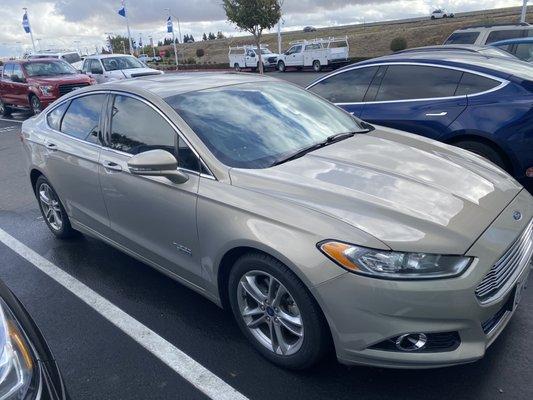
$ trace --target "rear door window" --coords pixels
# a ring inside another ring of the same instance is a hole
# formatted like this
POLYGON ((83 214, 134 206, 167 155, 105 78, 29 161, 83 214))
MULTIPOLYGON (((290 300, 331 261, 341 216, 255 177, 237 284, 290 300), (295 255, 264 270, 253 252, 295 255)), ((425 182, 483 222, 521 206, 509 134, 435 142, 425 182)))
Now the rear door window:
POLYGON ((511 30, 513 29, 510 29, 506 30, 497 30, 490 32, 487 38, 486 44, 487 44, 503 40, 512 39, 516 38, 523 37, 526 32, 524 31, 526 30, 519 29, 511 30))
POLYGON ((494 88, 500 85, 500 81, 495 80, 490 78, 478 75, 465 72, 462 77, 456 92, 456 95, 470 95, 480 93, 494 88))
POLYGON ((349 103, 362 102, 370 84, 378 68, 377 65, 373 67, 359 68, 336 74, 319 82, 308 90, 330 101, 336 103, 349 103))
POLYGON ((455 32, 446 40, 445 44, 475 44, 476 41, 479 36, 480 32, 455 32))
POLYGON ((528 62, 532 62, 533 60, 533 43, 519 43, 521 44, 516 44, 514 49, 513 52, 516 57, 520 59, 528 62))
POLYGON ((3 78, 9 80, 11 80, 11 76, 13 73, 13 64, 11 63, 7 63, 9 64, 5 64, 3 71, 3 78))
POLYGON ((416 99, 438 98, 454 96, 462 74, 461 71, 445 68, 410 65, 389 65, 375 99, 377 101, 409 100, 416 99))
POLYGON ((13 66, 13 70, 12 75, 13 75, 17 76, 19 80, 23 80, 25 78, 21 67, 20 64, 14 64, 13 66))
POLYGON ((60 130, 67 135, 80 139, 89 141, 94 143, 98 141, 98 136, 102 106, 106 99, 106 94, 96 94, 76 98, 72 100, 62 120, 60 130))

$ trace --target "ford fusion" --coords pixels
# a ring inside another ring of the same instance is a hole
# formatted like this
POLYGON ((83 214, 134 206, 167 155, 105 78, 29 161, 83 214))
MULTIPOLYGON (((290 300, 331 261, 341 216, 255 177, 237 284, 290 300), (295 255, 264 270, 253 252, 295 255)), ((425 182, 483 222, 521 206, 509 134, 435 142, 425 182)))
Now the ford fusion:
POLYGON ((222 307, 230 307, 243 334, 264 357, 285 368, 301 369, 312 365, 333 348, 342 363, 411 368, 428 368, 471 362, 481 358, 514 314, 526 282, 532 253, 533 197, 502 169, 473 153, 419 136, 367 124, 313 94, 271 78, 231 73, 185 73, 172 76, 151 76, 77 90, 52 104, 40 115, 23 123, 22 136, 30 177, 44 220, 54 235, 61 239, 82 233, 99 238, 190 287, 222 307))

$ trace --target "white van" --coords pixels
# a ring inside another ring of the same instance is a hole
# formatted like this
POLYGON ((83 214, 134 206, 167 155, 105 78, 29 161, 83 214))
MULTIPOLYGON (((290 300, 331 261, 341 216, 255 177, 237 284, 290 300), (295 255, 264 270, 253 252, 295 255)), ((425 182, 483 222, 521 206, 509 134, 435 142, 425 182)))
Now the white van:
MULTIPOLYGON (((228 58, 229 56, 229 65, 237 71, 239 71, 244 68, 250 68, 255 71, 258 66, 259 59, 257 46, 249 45, 229 47, 228 58)), ((261 45, 261 56, 264 69, 277 67, 278 54, 271 52, 266 45, 261 45)))
POLYGON ((510 39, 533 36, 533 27, 526 23, 522 23, 514 25, 485 25, 471 26, 459 29, 453 32, 446 40, 443 44, 467 44, 484 45, 499 41, 510 39))
POLYGON ((297 67, 300 69, 304 67, 313 67, 314 71, 319 72, 325 66, 329 66, 337 64, 342 64, 348 62, 349 46, 347 37, 341 38, 330 37, 326 39, 320 38, 309 40, 302 40, 289 43, 293 45, 283 54, 279 56, 277 64, 278 70, 282 72, 286 71, 286 67, 297 67))

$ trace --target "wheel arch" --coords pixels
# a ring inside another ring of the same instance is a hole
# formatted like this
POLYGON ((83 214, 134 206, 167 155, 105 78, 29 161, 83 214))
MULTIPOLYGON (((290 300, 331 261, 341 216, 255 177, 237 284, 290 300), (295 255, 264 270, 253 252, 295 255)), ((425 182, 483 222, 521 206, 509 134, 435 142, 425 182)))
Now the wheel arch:
POLYGON ((37 180, 40 176, 44 176, 44 174, 40 170, 36 168, 32 168, 30 172, 30 179, 32 187, 32 190, 36 196, 36 188, 35 188, 37 180))

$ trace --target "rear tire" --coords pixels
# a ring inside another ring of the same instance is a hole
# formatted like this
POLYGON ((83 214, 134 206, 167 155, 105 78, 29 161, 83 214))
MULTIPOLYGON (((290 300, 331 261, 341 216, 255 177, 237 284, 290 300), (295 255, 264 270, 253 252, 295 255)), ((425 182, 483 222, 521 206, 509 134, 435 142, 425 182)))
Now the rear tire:
POLYGON ((278 71, 283 72, 287 71, 286 70, 286 67, 284 62, 283 61, 279 61, 277 67, 278 71))
POLYGON ((480 142, 474 141, 461 141, 454 143, 454 145, 461 148, 472 152, 490 161, 505 170, 508 170, 506 163, 502 156, 495 149, 490 146, 480 142))
POLYGON ((228 285, 229 300, 235 318, 242 332, 261 355, 276 365, 290 369, 305 369, 319 361, 329 348, 330 333, 321 310, 305 286, 291 270, 277 260, 263 253, 251 252, 240 257, 235 263, 230 273, 228 285))
POLYGON ((320 72, 322 67, 320 62, 319 60, 315 60, 314 62, 313 60, 313 70, 316 72, 320 72))
POLYGON ((67 214, 57 194, 50 183, 42 174, 37 180, 35 186, 35 191, 43 219, 52 233, 59 239, 66 239, 78 236, 78 232, 73 229, 67 214))
POLYGON ((8 106, 4 104, 2 100, 0 100, 0 115, 4 117, 7 117, 11 115, 12 111, 12 109, 8 106))
POLYGON ((29 102, 30 100, 30 108, 33 115, 36 115, 42 112, 42 106, 41 102, 38 97, 34 95, 30 95, 29 102))
POLYGON ((235 63, 234 65, 234 69, 236 72, 240 72, 241 70, 241 69, 238 63, 235 63))

